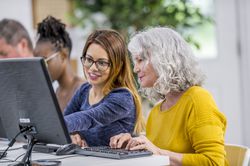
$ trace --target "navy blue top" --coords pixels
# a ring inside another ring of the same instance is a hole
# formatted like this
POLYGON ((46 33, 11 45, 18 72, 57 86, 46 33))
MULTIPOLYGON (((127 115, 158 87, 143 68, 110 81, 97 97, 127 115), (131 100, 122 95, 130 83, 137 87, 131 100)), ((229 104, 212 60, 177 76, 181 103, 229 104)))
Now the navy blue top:
POLYGON ((66 108, 64 113, 64 117, 67 126, 70 133, 77 131, 79 131, 81 136, 84 138, 89 146, 105 146, 109 145, 110 136, 111 137, 120 133, 132 133, 134 129, 136 116, 136 109, 133 97, 131 93, 125 88, 118 88, 114 89, 99 102, 90 106, 88 99, 91 86, 89 83, 84 83, 80 88, 73 97, 66 108))

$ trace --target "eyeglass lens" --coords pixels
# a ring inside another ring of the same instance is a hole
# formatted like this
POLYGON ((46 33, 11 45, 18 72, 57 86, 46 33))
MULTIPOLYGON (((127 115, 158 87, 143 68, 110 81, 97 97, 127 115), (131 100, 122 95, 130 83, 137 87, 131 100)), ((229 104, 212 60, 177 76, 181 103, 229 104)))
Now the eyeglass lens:
POLYGON ((92 58, 88 57, 81 57, 81 59, 83 66, 87 67, 88 68, 89 68, 95 63, 97 69, 101 71, 103 71, 107 70, 110 65, 110 62, 108 62, 104 60, 100 60, 94 61, 92 58))

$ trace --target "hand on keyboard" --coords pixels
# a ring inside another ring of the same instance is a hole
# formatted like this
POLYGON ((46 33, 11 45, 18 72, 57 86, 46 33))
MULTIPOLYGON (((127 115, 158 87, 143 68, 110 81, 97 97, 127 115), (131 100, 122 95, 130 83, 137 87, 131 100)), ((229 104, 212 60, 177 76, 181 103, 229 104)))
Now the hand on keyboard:
POLYGON ((132 137, 130 133, 121 133, 119 134, 114 136, 110 138, 110 142, 109 146, 113 148, 123 148, 123 147, 125 148, 127 144, 132 138, 132 137))
POLYGON ((84 139, 77 133, 73 134, 70 135, 73 145, 74 144, 76 144, 82 147, 88 147, 87 142, 84 140, 86 139, 84 139))
POLYGON ((150 151, 155 154, 159 154, 159 148, 156 146, 149 140, 143 135, 142 135, 138 137, 133 137, 128 133, 122 133, 115 136, 111 137, 110 142, 110 146, 113 148, 119 148, 123 146, 125 146, 125 149, 130 150, 139 150, 146 149, 150 151))
POLYGON ((128 143, 126 147, 126 149, 133 150, 137 150, 146 149, 150 151, 154 154, 159 154, 159 150, 161 150, 156 146, 149 140, 148 139, 148 138, 143 135, 138 136, 140 137, 133 137, 128 143))

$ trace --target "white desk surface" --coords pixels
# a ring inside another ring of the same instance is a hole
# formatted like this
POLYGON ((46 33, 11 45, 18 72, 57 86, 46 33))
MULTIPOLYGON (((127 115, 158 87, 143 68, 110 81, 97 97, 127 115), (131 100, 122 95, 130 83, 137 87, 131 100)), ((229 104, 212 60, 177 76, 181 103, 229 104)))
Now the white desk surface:
MULTIPOLYGON (((52 160, 57 160, 61 161, 61 166, 68 166, 72 165, 77 166, 127 166, 131 165, 130 166, 134 165, 139 166, 143 165, 144 166, 164 166, 169 165, 169 157, 167 156, 153 155, 148 157, 144 157, 120 160, 103 158, 86 156, 80 155, 75 155, 57 156, 53 154, 48 154, 42 153, 32 152, 32 160, 45 159, 52 160)), ((2 163, 4 161, 8 161, 5 159, 14 160, 19 156, 24 153, 26 153, 24 149, 20 148, 16 150, 10 150, 16 148, 23 146, 22 145, 24 144, 19 143, 15 143, 13 147, 10 148, 7 153, 7 157, 4 158, 0 160, 0 165, 2 166, 6 166, 10 164, 14 164, 12 163, 14 162, 2 163)), ((0 150, 4 150, 7 146, 7 142, 4 141, 0 141, 0 150)), ((21 160, 23 156, 22 156, 16 161, 21 161, 21 160)))

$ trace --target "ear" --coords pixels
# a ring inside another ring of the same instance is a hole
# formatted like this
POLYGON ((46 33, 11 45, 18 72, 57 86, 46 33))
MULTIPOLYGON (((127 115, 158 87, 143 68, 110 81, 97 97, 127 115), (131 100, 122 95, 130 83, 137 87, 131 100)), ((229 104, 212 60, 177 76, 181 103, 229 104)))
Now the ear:
POLYGON ((60 58, 61 57, 63 61, 68 61, 68 55, 69 57, 68 52, 68 50, 66 49, 62 49, 60 52, 60 56, 61 54, 60 58))
POLYGON ((61 49, 60 53, 59 57, 60 55, 60 59, 62 67, 65 68, 67 65, 68 67, 69 61, 67 52, 65 52, 65 49, 61 49))
POLYGON ((23 56, 27 56, 28 52, 29 53, 28 49, 29 51, 28 45, 28 41, 24 38, 23 37, 17 45, 17 49, 20 55, 23 56))

